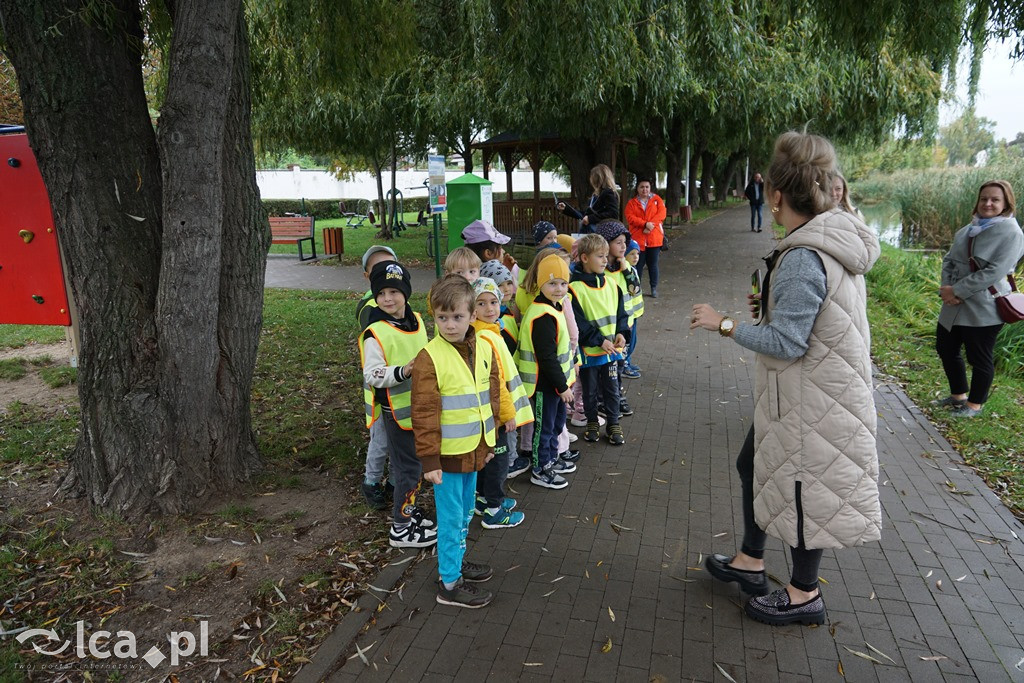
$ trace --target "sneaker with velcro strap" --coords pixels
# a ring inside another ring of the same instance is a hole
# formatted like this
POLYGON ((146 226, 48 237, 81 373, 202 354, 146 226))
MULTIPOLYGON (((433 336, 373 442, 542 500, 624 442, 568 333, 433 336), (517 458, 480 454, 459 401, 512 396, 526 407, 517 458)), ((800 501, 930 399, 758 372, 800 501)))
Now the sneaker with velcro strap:
POLYGON ((559 459, 561 458, 556 458, 550 466, 555 473, 562 475, 575 472, 577 468, 574 462, 570 462, 559 459))
POLYGON ((596 442, 600 440, 600 426, 598 422, 589 422, 586 427, 583 438, 588 442, 596 442))
POLYGON ((391 547, 400 548, 424 548, 436 545, 437 541, 437 534, 435 530, 422 527, 413 522, 400 527, 392 524, 389 533, 389 543, 391 547))
POLYGON ((573 463, 577 462, 581 458, 581 453, 579 449, 570 449, 564 452, 559 454, 558 458, 563 461, 573 463))
POLYGON ((613 445, 623 445, 625 442, 623 431, 619 424, 612 425, 609 425, 607 429, 607 435, 609 442, 613 445))
POLYGON ((525 473, 531 469, 532 469, 532 459, 529 457, 519 456, 509 468, 507 479, 511 479, 525 473))
POLYGON ((525 514, 520 511, 511 511, 499 508, 497 512, 492 515, 485 512, 481 521, 481 526, 486 529, 497 529, 510 528, 520 525, 525 519, 525 514))
POLYGON ((531 476, 531 482, 536 485, 551 489, 563 489, 569 485, 569 481, 557 473, 550 467, 541 470, 533 469, 531 476))
POLYGON ((435 529, 436 523, 432 518, 428 516, 424 510, 418 506, 414 506, 411 517, 413 523, 425 529, 435 529))

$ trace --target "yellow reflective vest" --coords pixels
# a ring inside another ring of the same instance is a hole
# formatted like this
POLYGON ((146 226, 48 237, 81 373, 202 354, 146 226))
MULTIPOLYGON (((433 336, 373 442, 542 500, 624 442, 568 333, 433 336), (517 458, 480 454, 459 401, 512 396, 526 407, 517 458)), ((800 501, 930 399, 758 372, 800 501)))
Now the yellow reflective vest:
MULTIPOLYGON (((587 320, 597 328, 602 336, 609 340, 614 340, 616 332, 618 301, 621 291, 618 284, 606 273, 601 287, 592 287, 580 280, 570 282, 569 287, 584 313, 587 320)), ((600 347, 582 347, 583 353, 588 356, 603 356, 610 355, 600 347)))
POLYGON ((566 385, 571 386, 575 380, 575 368, 570 350, 568 329, 563 313, 548 303, 535 302, 527 310, 521 322, 518 348, 519 356, 519 371, 527 397, 532 397, 536 391, 538 376, 538 365, 534 350, 532 335, 534 322, 543 316, 549 315, 555 318, 557 329, 557 338, 556 342, 557 358, 566 379, 566 385))
POLYGON ((478 338, 486 341, 499 361, 502 379, 505 383, 511 397, 515 411, 516 427, 535 421, 534 415, 523 383, 512 355, 501 336, 490 330, 478 330, 478 338))
MULTIPOLYGON (((396 328, 385 321, 378 321, 367 327, 366 332, 370 332, 380 345, 388 366, 407 365, 427 345, 427 337, 423 321, 419 313, 414 313, 418 324, 415 332, 409 332, 396 328)), ((405 381, 386 390, 390 407, 396 421, 401 428, 408 431, 412 430, 411 413, 411 377, 405 381)), ((380 415, 381 407, 377 403, 375 389, 364 382, 364 407, 366 415, 366 425, 368 429, 380 415)), ((359 335, 359 347, 361 363, 365 365, 364 334, 359 335)))
POLYGON ((638 291, 636 295, 631 295, 628 291, 628 287, 625 276, 625 271, 620 270, 612 272, 607 270, 605 274, 607 278, 612 280, 619 286, 623 300, 624 308, 626 314, 628 318, 628 323, 631 328, 635 320, 643 315, 644 311, 644 305, 642 293, 638 291))
POLYGON ((440 418, 441 440, 440 456, 461 455, 476 449, 482 437, 488 446, 494 446, 496 440, 495 419, 491 411, 489 373, 494 357, 490 343, 480 343, 478 336, 475 352, 474 369, 472 373, 458 351, 439 334, 424 346, 435 367, 442 408, 440 418))

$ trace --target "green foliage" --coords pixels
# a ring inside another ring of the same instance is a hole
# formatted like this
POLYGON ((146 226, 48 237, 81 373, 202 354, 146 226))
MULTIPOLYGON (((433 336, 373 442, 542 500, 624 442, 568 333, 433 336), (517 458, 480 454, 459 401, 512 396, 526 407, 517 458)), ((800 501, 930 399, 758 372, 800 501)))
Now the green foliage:
POLYGON ((50 411, 17 402, 8 405, 6 413, 0 413, 0 462, 29 464, 52 463, 63 459, 74 443, 77 430, 77 414, 64 410, 50 411))
POLYGON ((945 162, 945 149, 919 139, 899 139, 890 136, 878 146, 871 141, 861 141, 848 145, 838 147, 837 151, 842 171, 848 182, 855 182, 873 173, 892 173, 898 170, 909 169, 925 169, 945 162))
POLYGON ((888 175, 871 175, 852 188, 857 197, 872 200, 891 200, 901 209, 904 223, 915 227, 918 241, 924 245, 942 248, 950 244, 955 231, 970 221, 980 185, 987 180, 999 178, 1009 181, 1015 188, 1024 187, 1024 160, 1019 160, 982 167, 956 167, 901 171, 888 175))
POLYGON ((1024 432, 1024 377, 1019 368, 1024 325, 1005 326, 997 341, 996 353, 1000 358, 992 393, 981 417, 970 420, 954 420, 946 411, 930 407, 930 401, 948 395, 948 384, 934 349, 935 327, 940 305, 936 292, 941 265, 941 255, 905 252, 883 244, 882 256, 867 276, 869 295, 869 319, 871 324, 873 359, 883 373, 895 378, 916 403, 927 413, 965 458, 1019 516, 1024 510, 1024 470, 1020 465, 1022 454, 1019 435, 1024 432), (1016 369, 1008 360, 1018 359, 1016 369))
POLYGON ((946 149, 948 153, 948 160, 951 165, 965 165, 972 164, 979 152, 990 149, 996 143, 994 134, 995 122, 983 117, 977 117, 973 109, 968 109, 958 118, 940 129, 940 142, 946 149))

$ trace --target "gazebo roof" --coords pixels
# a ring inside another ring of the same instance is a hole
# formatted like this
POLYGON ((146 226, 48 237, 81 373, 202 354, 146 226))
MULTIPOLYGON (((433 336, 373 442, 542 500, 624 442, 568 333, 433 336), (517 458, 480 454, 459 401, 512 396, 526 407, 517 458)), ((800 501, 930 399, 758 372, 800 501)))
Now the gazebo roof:
POLYGON ((531 148, 539 143, 540 148, 551 151, 561 146, 562 140, 559 134, 550 132, 531 136, 512 131, 507 131, 496 135, 482 142, 476 143, 470 146, 474 149, 489 150, 514 149, 524 145, 531 148))

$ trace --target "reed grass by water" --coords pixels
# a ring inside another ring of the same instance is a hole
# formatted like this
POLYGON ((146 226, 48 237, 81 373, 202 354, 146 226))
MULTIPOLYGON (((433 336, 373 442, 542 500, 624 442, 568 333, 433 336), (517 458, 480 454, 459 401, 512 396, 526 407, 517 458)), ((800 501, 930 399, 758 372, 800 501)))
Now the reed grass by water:
POLYGON ((874 174, 856 183, 851 187, 856 201, 861 202, 892 201, 901 211, 905 228, 915 234, 915 240, 922 246, 942 248, 949 245, 956 230, 970 222, 979 187, 984 182, 994 179, 1003 179, 1009 181, 1019 196, 1024 192, 1024 161, 1018 160, 981 167, 955 167, 914 170, 902 170, 889 175, 874 174))

